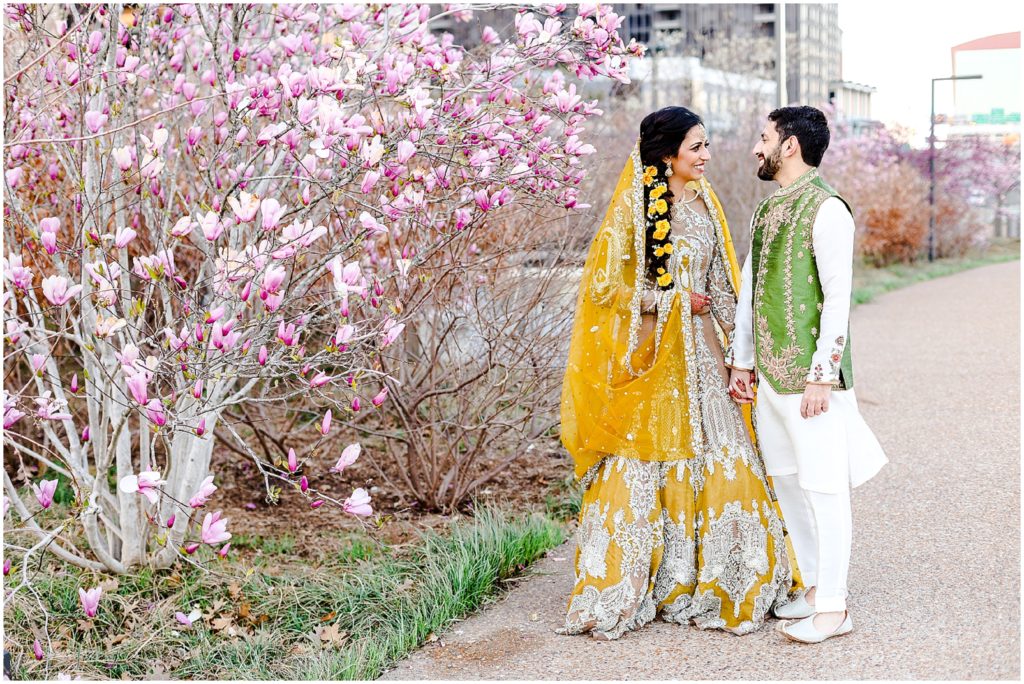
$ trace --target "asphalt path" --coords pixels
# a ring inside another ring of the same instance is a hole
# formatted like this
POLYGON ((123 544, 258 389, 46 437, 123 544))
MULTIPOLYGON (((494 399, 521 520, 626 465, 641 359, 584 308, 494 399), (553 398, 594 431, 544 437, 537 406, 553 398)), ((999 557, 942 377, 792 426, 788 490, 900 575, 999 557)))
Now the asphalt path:
POLYGON ((504 599, 452 627, 383 676, 390 679, 1020 679, 1020 263, 1014 262, 980 268, 905 288, 853 309, 852 333, 857 392, 863 414, 885 448, 890 462, 878 476, 853 492, 854 540, 849 582, 853 633, 815 646, 789 642, 773 631, 774 620, 759 632, 741 637, 657 621, 614 642, 557 634, 572 585, 573 539, 548 553, 504 599))

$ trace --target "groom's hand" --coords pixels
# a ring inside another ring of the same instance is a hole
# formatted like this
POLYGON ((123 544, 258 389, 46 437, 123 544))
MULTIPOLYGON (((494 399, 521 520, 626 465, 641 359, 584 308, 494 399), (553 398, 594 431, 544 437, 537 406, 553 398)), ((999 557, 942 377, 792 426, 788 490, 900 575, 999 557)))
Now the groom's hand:
POLYGON ((831 388, 831 384, 806 382, 801 404, 801 415, 804 419, 816 416, 828 411, 829 407, 831 388))
POLYGON ((754 398, 753 387, 754 389, 754 375, 752 371, 736 369, 730 369, 729 389, 729 393, 733 400, 741 404, 748 404, 753 402, 754 398))

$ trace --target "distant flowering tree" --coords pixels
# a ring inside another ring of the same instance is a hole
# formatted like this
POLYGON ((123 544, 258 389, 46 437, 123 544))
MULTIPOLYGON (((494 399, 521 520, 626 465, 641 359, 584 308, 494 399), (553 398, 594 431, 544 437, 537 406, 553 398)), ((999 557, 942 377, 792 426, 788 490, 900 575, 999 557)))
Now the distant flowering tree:
MULTIPOLYGON (((373 514, 372 502, 363 488, 338 501, 320 492, 306 460, 325 445, 333 420, 387 400, 381 358, 405 359, 395 352, 416 309, 402 301, 401 282, 416 275, 417 264, 509 203, 573 208, 592 146, 583 140, 585 122, 601 112, 577 93, 573 78, 609 77, 626 82, 626 59, 643 48, 624 45, 617 32, 622 20, 606 7, 580 4, 570 24, 561 18, 565 5, 521 10, 507 40, 487 26, 481 47, 470 53, 432 30, 430 5, 37 5, 5 5, 4 325, 5 329, 4 444, 21 464, 4 469, 5 502, 22 522, 4 538, 7 559, 18 558, 27 587, 29 556, 45 549, 80 567, 122 573, 142 563, 165 568, 181 557, 196 562, 228 553, 231 535, 221 511, 203 511, 216 486, 210 468, 215 428, 256 460, 272 498, 285 486, 298 487, 314 508, 330 502, 359 517, 373 514), (314 443, 272 461, 258 458, 233 423, 222 419, 234 406, 283 405, 302 415, 314 443), (39 514, 54 499, 56 477, 21 488, 38 468, 68 479, 75 499, 65 520, 39 514)), ((333 471, 339 473, 360 456, 357 443, 343 450, 333 471)), ((94 616, 101 597, 82 591, 83 609, 94 616)), ((446 5, 435 13, 467 19, 470 10, 446 5)))
MULTIPOLYGON (((858 227, 858 249, 861 255, 879 265, 900 261, 912 261, 925 253, 930 211, 928 200, 930 150, 911 148, 906 130, 880 126, 856 136, 845 122, 832 120, 833 139, 823 164, 831 183, 853 203, 858 227), (897 193, 886 188, 899 188, 897 193)), ((956 138, 938 143, 935 152, 935 203, 937 256, 961 256, 969 247, 983 244, 993 232, 993 227, 982 219, 979 206, 986 203, 992 206, 997 216, 1004 211, 1009 194, 1020 184, 1020 144, 1018 139, 1002 140, 978 136, 956 138)), ((834 119, 835 112, 829 109, 826 113, 834 119)))

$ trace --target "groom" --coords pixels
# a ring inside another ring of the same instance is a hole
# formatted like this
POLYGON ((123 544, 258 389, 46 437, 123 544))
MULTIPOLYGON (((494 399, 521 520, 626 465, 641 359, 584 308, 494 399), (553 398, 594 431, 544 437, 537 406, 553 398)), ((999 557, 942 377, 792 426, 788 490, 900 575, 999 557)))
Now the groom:
POLYGON ((755 412, 761 451, 787 525, 807 593, 775 612, 778 617, 800 620, 779 624, 784 635, 799 642, 816 643, 852 631, 852 621, 846 608, 847 580, 852 538, 851 489, 873 477, 887 461, 882 449, 860 415, 854 392, 849 326, 851 296, 854 223, 849 205, 819 176, 818 168, 831 139, 825 115, 811 106, 783 107, 772 112, 753 151, 759 162, 758 178, 779 183, 780 188, 760 203, 752 219, 750 249, 743 268, 734 335, 725 359, 730 371, 730 394, 740 404, 755 401, 754 386, 758 384, 755 412))

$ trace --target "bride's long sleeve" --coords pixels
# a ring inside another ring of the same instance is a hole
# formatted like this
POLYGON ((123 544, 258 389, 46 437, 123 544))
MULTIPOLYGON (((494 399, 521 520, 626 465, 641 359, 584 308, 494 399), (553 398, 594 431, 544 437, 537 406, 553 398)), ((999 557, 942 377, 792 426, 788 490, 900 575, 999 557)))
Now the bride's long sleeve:
POLYGON ((736 296, 727 273, 723 256, 717 244, 707 273, 706 292, 711 300, 711 311, 721 328, 727 335, 731 334, 734 328, 736 316, 736 296))

